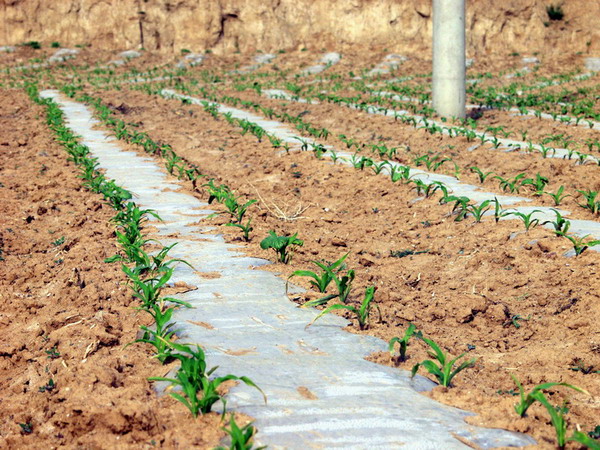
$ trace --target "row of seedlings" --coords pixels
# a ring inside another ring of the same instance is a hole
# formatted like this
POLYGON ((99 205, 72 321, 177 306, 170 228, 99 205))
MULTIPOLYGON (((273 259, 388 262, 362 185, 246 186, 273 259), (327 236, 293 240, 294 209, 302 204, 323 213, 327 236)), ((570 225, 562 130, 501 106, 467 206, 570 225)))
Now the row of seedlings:
MULTIPOLYGON (((226 411, 226 401, 218 389, 221 384, 230 380, 240 381, 261 391, 249 378, 230 374, 218 377, 211 377, 216 367, 208 370, 204 350, 198 345, 194 346, 176 341, 176 324, 170 320, 177 307, 192 307, 188 303, 175 298, 162 296, 161 292, 173 275, 174 265, 178 263, 189 264, 181 259, 167 259, 169 252, 177 243, 163 247, 155 255, 144 250, 155 241, 144 234, 143 229, 150 217, 160 220, 156 212, 150 209, 142 209, 132 201, 132 194, 104 176, 98 169, 98 160, 92 156, 88 147, 78 141, 78 137, 65 125, 64 116, 58 105, 50 99, 43 99, 39 96, 37 86, 30 83, 26 90, 33 101, 47 108, 47 122, 69 154, 68 160, 78 165, 85 189, 101 194, 116 213, 112 220, 115 225, 115 234, 121 251, 104 261, 108 263, 120 262, 123 272, 127 275, 134 296, 139 302, 137 309, 148 314, 154 322, 153 326, 141 326, 142 335, 133 343, 147 343, 154 347, 156 359, 164 365, 178 360, 179 366, 173 377, 150 377, 150 381, 167 381, 177 390, 168 394, 186 406, 194 417, 211 412, 213 405, 219 401, 223 402, 223 417, 226 411)), ((255 430, 251 423, 243 427, 238 426, 232 413, 228 427, 223 429, 231 436, 231 449, 251 448, 255 430)))

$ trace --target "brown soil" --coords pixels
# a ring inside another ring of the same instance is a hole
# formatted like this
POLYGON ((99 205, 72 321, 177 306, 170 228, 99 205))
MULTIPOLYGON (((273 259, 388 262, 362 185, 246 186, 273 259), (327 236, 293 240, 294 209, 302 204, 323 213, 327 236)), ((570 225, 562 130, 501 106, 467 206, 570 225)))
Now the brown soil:
MULTIPOLYGON (((348 252, 347 265, 358 273, 349 303, 358 305, 367 286, 376 285, 376 304, 368 331, 360 331, 354 318, 348 332, 373 334, 385 340, 402 335, 410 322, 450 354, 477 358, 476 366, 458 375, 451 389, 438 387, 426 396, 478 413, 469 422, 531 433, 540 442, 536 448, 553 448, 554 434, 547 413, 536 404, 522 420, 514 412, 512 372, 528 390, 542 382, 567 382, 590 391, 589 396, 558 387, 548 394, 553 404, 568 402, 569 429, 588 431, 600 424, 599 373, 584 374, 577 366, 600 370, 599 253, 588 250, 576 258, 564 258, 569 242, 540 227, 524 232, 521 222, 455 221, 448 205, 440 206, 437 198, 417 199, 411 187, 315 157, 305 152, 280 153, 222 120, 215 120, 200 107, 147 95, 123 85, 122 90, 99 90, 86 85, 85 92, 96 95, 113 107, 116 115, 158 141, 168 143, 181 156, 198 165, 203 173, 229 186, 244 198, 261 200, 249 212, 254 230, 246 245, 235 228, 223 226, 218 229, 228 240, 244 245, 249 254, 275 260, 274 254, 259 248, 260 241, 271 229, 282 235, 297 233, 304 242, 288 265, 276 263, 264 268, 287 277, 295 270, 313 268, 312 260, 334 261, 348 252)), ((34 434, 55 443, 104 446, 91 438, 119 437, 103 414, 106 396, 115 393, 110 417, 130 430, 119 438, 131 445, 162 439, 163 446, 191 446, 191 420, 175 401, 155 398, 145 378, 165 369, 148 359, 144 348, 122 346, 133 339, 140 318, 134 315, 118 269, 101 262, 115 251, 108 220, 112 214, 98 199, 81 190, 46 131, 35 119, 42 111, 30 107, 23 95, 10 91, 2 120, 15 127, 15 117, 23 119, 8 142, 12 158, 0 172, 7 180, 13 161, 20 161, 30 175, 25 179, 12 168, 11 189, 1 188, 3 198, 11 198, 19 185, 24 194, 23 204, 6 203, 10 216, 2 227, 5 265, 14 275, 0 281, 7 292, 30 292, 34 299, 51 292, 52 304, 13 304, 3 309, 10 312, 13 333, 27 343, 35 333, 27 331, 34 306, 37 322, 45 310, 49 311, 38 338, 21 350, 28 353, 3 378, 11 380, 36 361, 38 377, 29 383, 33 388, 5 399, 14 446, 34 444, 19 434, 18 422, 34 421, 34 434), (82 414, 95 405, 86 429, 78 432, 73 420, 73 401, 62 388, 69 379, 71 391, 87 392, 94 376, 103 396, 87 399, 82 414), (111 321, 115 342, 87 355, 88 361, 102 357, 100 364, 80 364, 88 344, 101 340, 96 327, 90 328, 100 307, 111 321), (87 217, 87 221, 66 232, 62 249, 77 237, 57 270, 52 242, 57 238, 44 231, 60 229, 49 217, 66 224, 69 210, 74 217, 87 217), (57 177, 38 177, 40 157, 37 142, 53 157, 46 164, 69 181, 52 184, 57 177), (41 199, 56 198, 63 202, 67 195, 77 196, 56 213, 39 214, 41 199), (88 305, 78 306, 77 316, 68 319, 73 305, 83 301, 79 281, 70 282, 76 269, 85 275, 88 305), (57 421, 71 431, 64 441, 52 441, 55 431, 40 434, 46 425, 57 421), (36 392, 45 381, 44 366, 48 365, 58 387, 50 393, 36 392), (100 375, 105 365, 119 382, 115 388, 100 375), (20 276, 22 259, 37 261, 24 278, 20 276), (44 352, 57 344, 61 357, 50 361, 44 352), (46 403, 29 415, 32 398, 46 403), (9 227, 23 234, 15 236, 4 230, 9 227), (15 113, 10 105, 28 105, 15 113), (146 412, 128 416, 120 410, 146 412), (125 380, 116 368, 131 373, 125 380), (21 136, 31 137, 18 147, 21 136), (80 249, 80 260, 70 260, 80 249)), ((499 152, 486 146, 467 153, 467 139, 435 136, 388 119, 333 105, 302 105, 263 98, 250 91, 239 92, 226 84, 218 86, 219 94, 231 95, 295 114, 307 111, 303 119, 332 131, 327 144, 344 147, 335 136, 340 132, 366 143, 410 147, 411 153, 399 153, 400 162, 430 150, 449 152, 461 168, 464 182, 475 183, 476 177, 467 170, 472 164, 511 177, 520 172, 548 175, 552 192, 562 184, 568 189, 600 189, 597 168, 572 162, 499 152)), ((246 63, 249 58, 212 56, 192 74, 200 80, 206 66, 223 79, 225 72, 246 63)), ((427 349, 420 341, 411 341, 408 361, 398 367, 407 370, 427 357, 427 349)), ((356 54, 331 71, 347 77, 350 67, 364 68, 375 62, 356 54)), ((532 118, 528 124, 540 135, 559 132, 564 125, 532 118)), ((312 65, 314 54, 282 54, 277 67, 292 69, 295 56, 312 65)), ((569 197, 564 204, 579 219, 598 220, 569 197)), ((398 75, 428 72, 428 64, 409 62, 398 75)), ((311 289, 290 299, 301 304, 320 295, 311 289)), ((389 353, 371 355, 373 361, 394 366, 389 353)), ((516 128, 520 121, 499 113, 494 119, 516 128)), ((208 432, 217 429, 217 419, 210 416, 199 420, 215 420, 201 427, 208 432)), ((579 140, 587 130, 572 126, 567 131, 579 140)), ((520 192, 538 204, 550 205, 547 198, 534 198, 529 191, 520 192)), ((487 181, 484 188, 501 193, 496 182, 487 181)), ((212 219, 216 225, 228 222, 225 215, 212 219)), ((506 61, 499 58, 488 67, 501 67, 506 61)), ((309 289, 307 279, 295 278, 295 282, 309 289)), ((11 355, 24 345, 16 339, 11 355)), ((216 433, 205 438, 216 443, 216 433)), ((195 195, 207 198, 200 188, 195 195)))
POLYGON ((171 367, 162 367, 143 345, 125 346, 135 339, 139 324, 148 324, 146 318, 138 314, 118 264, 106 264, 102 260, 116 252, 114 231, 108 220, 115 214, 98 196, 82 189, 73 165, 66 162, 66 154, 53 139, 44 121, 44 108, 34 105, 22 91, 2 91, 0 95, 0 127, 3 131, 0 140, 0 319, 4 335, 0 344, 0 382, 2 419, 0 423, 0 448, 146 448, 161 446, 169 448, 214 447, 222 437, 220 416, 214 412, 194 420, 184 407, 169 397, 159 398, 146 377, 165 375, 171 367), (32 429, 24 431, 19 424, 27 424, 32 429))

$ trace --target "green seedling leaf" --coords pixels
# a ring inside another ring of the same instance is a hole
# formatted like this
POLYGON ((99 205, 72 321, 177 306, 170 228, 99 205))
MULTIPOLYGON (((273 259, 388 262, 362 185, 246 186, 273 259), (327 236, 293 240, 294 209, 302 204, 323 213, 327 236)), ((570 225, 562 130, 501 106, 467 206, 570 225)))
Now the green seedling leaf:
POLYGON ((600 441, 599 441, 580 431, 574 431, 573 435, 567 441, 573 441, 578 443, 584 446, 590 450, 600 450, 600 441))
POLYGON ((429 355, 434 358, 437 362, 426 360, 413 366, 411 373, 411 377, 415 376, 421 366, 423 366, 430 374, 434 375, 442 386, 448 387, 452 386, 451 382, 456 375, 467 368, 475 366, 476 359, 474 358, 463 362, 456 367, 454 367, 457 361, 463 357, 467 353, 464 353, 449 361, 447 361, 448 357, 435 342, 427 338, 421 337, 424 342, 428 344, 433 351, 429 351, 429 355))
POLYGON ((525 395, 524 388, 515 375, 511 373, 511 377, 517 386, 519 390, 520 402, 515 405, 515 410, 519 416, 524 417, 529 407, 538 399, 535 395, 537 392, 549 389, 556 386, 562 386, 567 387, 581 393, 589 395, 589 393, 583 389, 577 387, 566 383, 558 383, 552 382, 540 384, 534 387, 531 392, 525 395))
POLYGON ((400 362, 406 361, 406 353, 408 345, 410 338, 414 335, 420 338, 422 338, 421 332, 416 330, 415 324, 410 323, 402 338, 396 337, 393 338, 389 341, 388 348, 392 359, 397 366, 400 362), (399 354, 396 356, 394 351, 394 347, 397 342, 399 345, 399 354))
POLYGON ((297 238, 297 233, 291 236, 279 236, 273 231, 269 231, 269 235, 261 241, 260 246, 263 249, 267 249, 271 248, 277 252, 279 256, 279 261, 287 265, 291 258, 291 249, 296 246, 303 246, 303 241, 297 238))

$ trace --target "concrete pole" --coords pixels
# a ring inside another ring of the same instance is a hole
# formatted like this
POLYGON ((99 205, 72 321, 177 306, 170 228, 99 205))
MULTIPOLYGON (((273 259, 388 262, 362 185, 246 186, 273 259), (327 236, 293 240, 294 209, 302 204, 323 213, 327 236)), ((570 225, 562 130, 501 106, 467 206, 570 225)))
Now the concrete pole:
POLYGON ((466 92, 465 79, 466 75, 465 38, 465 0, 433 0, 433 85, 432 89, 434 110, 442 117, 465 118, 465 104, 466 92))

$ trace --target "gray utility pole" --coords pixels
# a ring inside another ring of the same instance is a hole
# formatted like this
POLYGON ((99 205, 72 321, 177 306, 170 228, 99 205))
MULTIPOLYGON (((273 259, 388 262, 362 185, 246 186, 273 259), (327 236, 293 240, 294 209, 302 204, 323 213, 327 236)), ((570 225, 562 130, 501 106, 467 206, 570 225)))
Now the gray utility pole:
POLYGON ((433 85, 432 89, 434 110, 442 117, 465 118, 465 99, 466 95, 465 78, 466 74, 465 39, 465 0, 433 0, 433 85))

